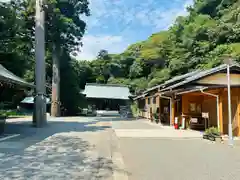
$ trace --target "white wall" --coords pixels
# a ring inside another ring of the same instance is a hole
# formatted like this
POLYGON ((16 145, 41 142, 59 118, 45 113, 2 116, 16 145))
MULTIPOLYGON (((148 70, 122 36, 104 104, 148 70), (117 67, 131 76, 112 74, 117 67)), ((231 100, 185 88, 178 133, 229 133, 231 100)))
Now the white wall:
MULTIPOLYGON (((197 82, 197 83, 202 84, 209 84, 226 85, 227 83, 227 78, 226 73, 220 73, 210 76, 204 78, 198 81, 197 82)), ((230 75, 231 85, 240 85, 240 74, 232 74, 230 75)))

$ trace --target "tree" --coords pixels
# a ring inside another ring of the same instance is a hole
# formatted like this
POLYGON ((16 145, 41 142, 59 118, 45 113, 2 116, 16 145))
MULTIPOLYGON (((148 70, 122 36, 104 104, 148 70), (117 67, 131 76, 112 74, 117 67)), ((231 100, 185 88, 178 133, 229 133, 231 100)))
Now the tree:
POLYGON ((97 56, 97 59, 106 60, 110 60, 110 57, 107 50, 100 50, 97 56))
MULTIPOLYGON (((60 83, 60 67, 61 61, 66 61, 66 59, 71 59, 69 55, 75 51, 78 51, 81 45, 81 39, 85 31, 86 23, 82 20, 80 15, 89 15, 88 2, 87 0, 75 0, 71 1, 51 0, 46 1, 45 9, 44 9, 46 13, 45 26, 47 30, 46 33, 46 41, 47 67, 47 72, 53 74, 46 75, 52 79, 52 89, 58 88, 62 87, 61 83, 65 83, 64 81, 60 83), (68 55, 68 58, 65 57, 68 55)), ((33 2, 26 0, 24 4, 25 9, 23 11, 24 17, 26 22, 26 28, 31 32, 31 36, 35 35, 34 34, 34 17, 35 7, 33 2)), ((57 98, 52 98, 52 116, 59 116, 60 94, 52 95, 57 98)), ((70 61, 67 62, 70 63, 70 61)), ((70 65, 67 66, 70 67, 70 65)))
POLYGON ((11 71, 17 75, 21 77, 25 74, 25 71, 31 67, 33 61, 32 44, 25 35, 28 33, 24 28, 24 22, 20 13, 21 9, 21 2, 16 0, 11 2, 5 3, 1 2, 0 5, 0 54, 1 64, 11 71))
MULTIPOLYGON (((87 0, 65 1, 57 1, 53 0, 48 2, 47 19, 46 24, 49 31, 47 38, 51 49, 52 46, 53 68, 52 88, 60 89, 60 71, 59 64, 61 53, 63 50, 67 53, 71 53, 74 51, 78 50, 78 48, 81 44, 81 39, 84 33, 86 25, 84 21, 80 18, 80 14, 89 15, 88 2, 87 0)), ((52 116, 59 116, 60 109, 58 101, 60 101, 60 94, 55 94, 57 95, 52 94, 52 100, 53 102, 51 112, 52 116)), ((57 92, 59 91, 54 91, 57 92)))
POLYGON ((173 25, 166 31, 161 31, 150 36, 147 40, 130 45, 127 50, 120 54, 111 55, 107 62, 103 63, 102 59, 107 54, 105 50, 101 52, 99 57, 94 61, 94 65, 99 64, 98 68, 93 68, 93 72, 97 74, 97 82, 104 82, 122 84, 128 84, 133 92, 137 92, 144 88, 153 86, 163 82, 172 77, 189 72, 197 68, 211 68, 222 63, 222 57, 228 55, 239 61, 240 26, 240 8, 239 10, 240 0, 195 0, 192 7, 188 7, 189 15, 184 17, 178 17, 173 25), (117 73, 113 73, 113 63, 117 73), (103 75, 107 73, 107 77, 103 75))
MULTIPOLYGON (((86 24, 80 17, 79 14, 89 15, 88 3, 87 0, 73 0, 66 3, 62 3, 58 0, 48 0, 48 5, 46 22, 46 26, 48 30, 46 35, 47 43, 46 50, 47 76, 48 80, 52 78, 52 64, 59 61, 61 72, 60 76, 62 80, 60 84, 61 88, 60 94, 62 102, 69 112, 69 114, 73 114, 77 112, 79 107, 83 106, 84 98, 79 93, 84 87, 87 82, 108 83, 128 85, 132 93, 137 93, 147 88, 162 83, 171 77, 186 73, 197 68, 210 68, 215 66, 221 64, 224 56, 230 56, 240 63, 240 15, 240 0, 195 0, 192 7, 188 7, 189 15, 184 17, 180 16, 176 20, 168 30, 159 32, 152 35, 144 41, 130 45, 125 51, 119 54, 109 54, 107 50, 101 50, 95 60, 91 61, 77 61, 69 55, 81 47, 81 39, 84 33, 86 24), (74 96, 68 101, 69 91, 74 96)), ((34 79, 33 49, 34 25, 34 5, 32 1, 20 0, 13 3, 2 3, 0 7, 1 9, 0 26, 2 35, 0 38, 1 48, 0 46, 1 63, 10 68, 13 72, 30 80, 34 79)))

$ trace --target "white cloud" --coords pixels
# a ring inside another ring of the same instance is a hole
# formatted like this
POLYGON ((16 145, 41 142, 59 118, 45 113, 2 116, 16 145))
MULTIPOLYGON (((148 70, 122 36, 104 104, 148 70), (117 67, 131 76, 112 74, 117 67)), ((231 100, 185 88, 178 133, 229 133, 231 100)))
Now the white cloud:
POLYGON ((193 4, 193 0, 186 0, 184 1, 180 0, 183 2, 181 6, 177 6, 173 8, 169 9, 155 8, 150 11, 148 10, 143 10, 138 12, 135 16, 136 19, 140 21, 142 25, 145 25, 152 26, 157 30, 165 30, 169 28, 174 22, 177 17, 180 16, 186 16, 187 14, 188 13, 186 8, 191 5, 193 4))
POLYGON ((177 16, 183 16, 187 14, 186 7, 193 4, 193 0, 171 0, 172 2, 167 1, 169 0, 162 0, 162 6, 156 5, 157 1, 155 0, 143 0, 139 3, 140 0, 132 0, 126 3, 127 0, 89 0, 90 4, 91 16, 84 18, 87 23, 87 28, 89 31, 94 29, 95 31, 98 30, 100 34, 103 29, 108 31, 107 35, 99 36, 92 34, 85 35, 83 39, 83 47, 81 47, 81 51, 78 56, 78 59, 83 59, 90 60, 95 58, 98 52, 102 49, 106 49, 110 53, 119 53, 126 49, 129 44, 125 41, 133 38, 126 36, 129 34, 136 33, 136 37, 138 35, 136 27, 140 28, 147 28, 154 32, 167 29, 173 24, 177 16), (112 28, 119 32, 114 31, 114 35, 112 32, 112 28), (124 36, 119 36, 119 34, 124 34, 124 36), (171 4, 169 7, 169 2, 171 4))
POLYGON ((111 36, 105 35, 99 36, 89 35, 85 35, 82 40, 83 44, 83 47, 81 47, 81 52, 78 53, 77 58, 77 59, 82 60, 93 60, 97 55, 100 50, 103 49, 107 50, 110 53, 119 53, 123 51, 128 45, 128 44, 124 39, 123 37, 119 36, 111 36))
POLYGON ((181 7, 176 8, 172 9, 160 14, 159 18, 156 18, 155 23, 156 27, 162 29, 160 28, 164 29, 167 29, 174 23, 175 19, 179 16, 186 16, 188 14, 187 9, 187 7, 193 4, 193 1, 191 0, 186 0, 181 7))
POLYGON ((127 5, 126 0, 114 0, 116 1, 108 0, 90 0, 90 9, 92 13, 92 16, 88 17, 88 27, 93 28, 97 27, 102 26, 102 22, 108 18, 115 21, 115 25, 120 23, 128 25, 130 21, 131 22, 136 22, 140 25, 145 26, 150 26, 157 29, 161 28, 165 29, 173 23, 177 16, 182 16, 187 14, 186 7, 193 4, 193 0, 171 0, 171 3, 167 0, 163 1, 161 6, 156 4, 156 0, 145 0, 140 3, 137 1, 132 1, 132 5, 131 3, 127 5), (171 4, 171 6, 167 5, 171 4))

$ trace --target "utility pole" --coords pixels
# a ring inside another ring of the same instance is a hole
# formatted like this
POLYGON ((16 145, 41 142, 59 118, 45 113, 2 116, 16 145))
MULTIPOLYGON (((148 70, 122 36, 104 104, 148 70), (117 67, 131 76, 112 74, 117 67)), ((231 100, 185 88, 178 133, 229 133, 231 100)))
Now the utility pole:
POLYGON ((232 121, 232 117, 231 100, 231 88, 230 71, 230 65, 233 64, 233 59, 232 61, 231 57, 225 57, 224 63, 227 65, 227 76, 226 74, 227 82, 227 86, 228 102, 228 131, 229 141, 229 145, 232 146, 233 144, 233 138, 232 121))
POLYGON ((36 59, 35 68, 35 76, 36 92, 36 96, 34 100, 35 102, 35 106, 33 118, 33 124, 37 127, 42 127, 47 124, 46 115, 46 100, 45 93, 46 95, 46 90, 45 83, 46 85, 45 58, 45 39, 44 22, 45 20, 43 0, 36 0, 35 27, 35 61, 36 59))
POLYGON ((228 124, 229 140, 229 145, 231 145, 232 147, 233 143, 233 139, 232 124, 232 116, 231 101, 231 92, 230 81, 231 83, 230 78, 230 61, 227 65, 227 85, 228 89, 227 87, 228 91, 228 120, 229 124, 228 124))

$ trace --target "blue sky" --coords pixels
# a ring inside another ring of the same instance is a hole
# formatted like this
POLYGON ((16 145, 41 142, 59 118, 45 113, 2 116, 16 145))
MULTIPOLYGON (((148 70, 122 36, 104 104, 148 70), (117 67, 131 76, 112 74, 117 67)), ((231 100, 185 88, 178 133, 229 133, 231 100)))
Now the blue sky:
POLYGON ((90 0, 91 17, 84 18, 87 24, 87 31, 83 39, 83 46, 77 58, 80 59, 90 60, 95 58, 100 49, 105 49, 112 53, 122 53, 130 44, 147 39, 151 34, 159 31, 168 29, 177 17, 178 16, 187 14, 186 7, 192 4, 193 0, 90 0))
MULTIPOLYGON (((193 0, 89 0, 90 4, 89 6, 91 13, 91 17, 82 17, 87 24, 87 31, 82 40, 84 46, 79 48, 82 50, 78 54, 77 59, 82 60, 93 60, 101 49, 106 49, 110 53, 121 53, 130 45, 139 41, 145 40, 153 33, 168 29, 174 22, 177 16, 182 16, 187 15, 186 8, 193 3, 193 0)), ((0 0, 1 1, 10 1, 8 0, 0 0)))

